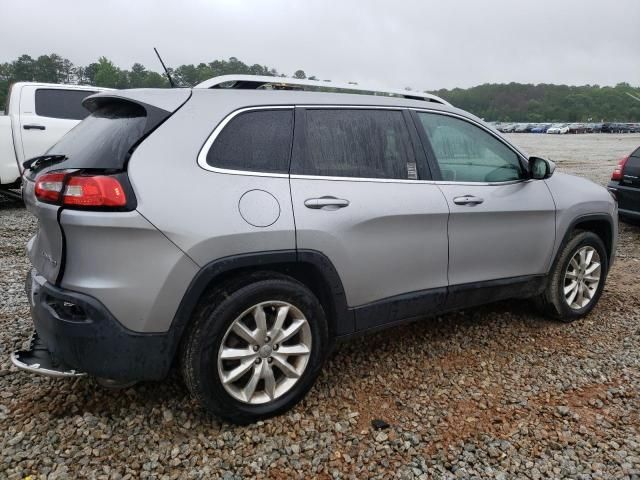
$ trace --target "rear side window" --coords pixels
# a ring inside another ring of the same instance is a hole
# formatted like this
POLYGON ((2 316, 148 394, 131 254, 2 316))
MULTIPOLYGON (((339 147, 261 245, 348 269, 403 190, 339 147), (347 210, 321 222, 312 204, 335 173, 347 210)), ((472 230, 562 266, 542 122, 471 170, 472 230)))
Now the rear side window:
POLYGON ((47 89, 37 89, 35 93, 35 104, 36 114, 40 116, 62 119, 81 120, 87 117, 90 113, 82 104, 82 100, 88 96, 97 93, 93 91, 75 90, 47 89))
POLYGON ((280 109, 278 110, 258 110, 241 113, 232 119, 217 136, 206 157, 207 164, 214 167, 235 170, 274 173, 288 173, 293 131, 293 109, 280 109))
POLYGON ((624 173, 628 175, 638 176, 640 173, 640 148, 639 148, 630 155, 625 164, 624 173))
POLYGON ((75 168, 120 169, 124 168, 128 152, 144 135, 147 117, 145 109, 139 105, 130 102, 116 101, 101 106, 66 134, 59 142, 49 149, 48 154, 64 154, 68 159, 57 165, 56 168, 75 168))
POLYGON ((399 179, 417 179, 416 159, 402 111, 375 109, 307 109, 306 113, 305 144, 305 153, 292 168, 292 173, 322 176, 399 179))

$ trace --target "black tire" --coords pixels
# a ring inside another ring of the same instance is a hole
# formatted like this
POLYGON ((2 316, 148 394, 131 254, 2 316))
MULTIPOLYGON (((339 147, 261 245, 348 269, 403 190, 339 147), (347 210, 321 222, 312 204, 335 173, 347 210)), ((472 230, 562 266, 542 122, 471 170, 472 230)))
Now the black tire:
POLYGON ((575 230, 559 253, 550 273, 547 285, 543 293, 534 299, 537 306, 542 313, 556 320, 566 323, 570 323, 587 315, 596 305, 602 293, 609 267, 608 256, 605 245, 599 236, 590 231, 575 230), (582 308, 578 309, 571 308, 564 297, 564 285, 565 273, 569 263, 576 252, 583 246, 591 246, 597 251, 600 258, 601 268, 601 278, 595 293, 590 302, 582 308))
POLYGON ((302 399, 313 385, 322 368, 329 351, 328 329, 324 311, 316 296, 302 283, 281 274, 262 274, 247 276, 222 286, 205 297, 196 312, 183 341, 181 351, 181 367, 185 383, 193 396, 208 412, 236 424, 246 424, 277 415, 290 409, 302 399), (292 304, 304 314, 310 326, 312 341, 312 346, 307 365, 301 376, 289 391, 266 403, 251 404, 240 401, 227 392, 219 376, 217 360, 220 346, 229 327, 240 314, 257 303, 270 300, 284 301, 292 304))

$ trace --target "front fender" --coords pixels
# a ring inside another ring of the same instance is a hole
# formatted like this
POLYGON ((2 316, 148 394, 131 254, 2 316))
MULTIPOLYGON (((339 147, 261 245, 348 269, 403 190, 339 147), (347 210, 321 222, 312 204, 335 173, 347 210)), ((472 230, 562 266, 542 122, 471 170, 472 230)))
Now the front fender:
POLYGON ((611 238, 609 261, 611 265, 615 254, 618 230, 617 219, 617 206, 615 201, 605 188, 589 180, 576 176, 560 173, 556 173, 545 181, 551 193, 556 205, 556 241, 554 247, 554 259, 570 232, 579 224, 585 222, 607 222, 611 238))

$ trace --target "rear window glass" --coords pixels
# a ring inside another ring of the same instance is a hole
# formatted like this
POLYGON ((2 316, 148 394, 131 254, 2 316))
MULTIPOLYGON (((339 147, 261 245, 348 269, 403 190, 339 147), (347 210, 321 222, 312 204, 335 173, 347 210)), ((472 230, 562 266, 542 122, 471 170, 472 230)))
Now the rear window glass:
POLYGON ((88 96, 97 93, 93 91, 79 90, 43 89, 37 89, 35 95, 35 104, 36 114, 40 116, 63 119, 81 120, 87 117, 90 113, 82 104, 82 100, 88 96))
POLYGON ((76 168, 123 169, 126 159, 127 153, 142 137, 145 131, 146 119, 145 109, 139 105, 127 102, 114 102, 101 106, 71 130, 56 144, 46 154, 63 154, 69 158, 62 163, 57 164, 55 168, 76 168))
POLYGON ((275 173, 288 173, 293 129, 293 109, 282 110, 261 110, 242 113, 233 118, 219 134, 207 154, 207 163, 212 166, 220 168, 236 170, 275 173))

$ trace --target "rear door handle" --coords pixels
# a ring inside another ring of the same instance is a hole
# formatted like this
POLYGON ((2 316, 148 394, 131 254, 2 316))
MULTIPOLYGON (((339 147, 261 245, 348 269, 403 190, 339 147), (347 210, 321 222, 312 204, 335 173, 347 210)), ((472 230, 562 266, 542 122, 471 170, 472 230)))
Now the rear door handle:
POLYGON ((44 130, 47 128, 43 125, 32 124, 28 124, 23 126, 23 129, 28 130, 44 130))
POLYGON ((325 196, 317 198, 312 198, 305 200, 304 204, 307 208, 314 209, 320 209, 332 211, 333 210, 337 210, 346 207, 351 203, 347 200, 338 198, 331 196, 325 196))
POLYGON ((462 196, 456 197, 453 200, 454 203, 458 205, 463 205, 474 206, 483 203, 484 199, 471 195, 466 195, 462 196))

